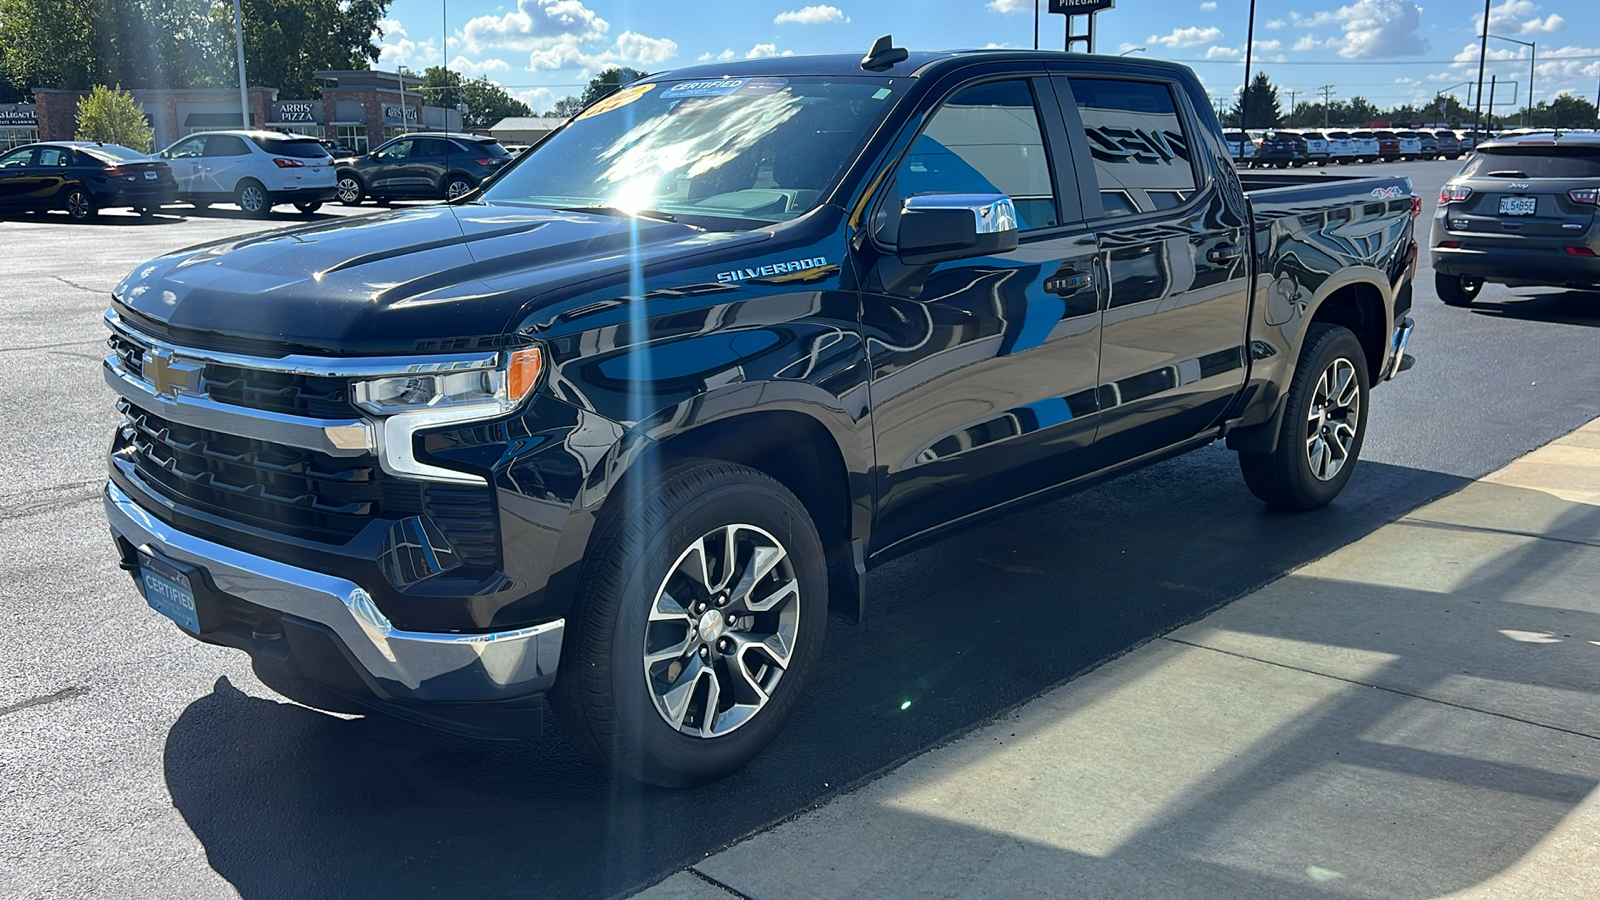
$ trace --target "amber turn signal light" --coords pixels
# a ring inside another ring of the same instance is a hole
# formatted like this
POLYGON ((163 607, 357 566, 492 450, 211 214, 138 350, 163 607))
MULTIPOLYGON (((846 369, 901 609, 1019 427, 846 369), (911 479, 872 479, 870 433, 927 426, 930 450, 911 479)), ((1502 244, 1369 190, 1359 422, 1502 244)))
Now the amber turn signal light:
POLYGON ((507 374, 507 393, 512 402, 519 402, 527 396, 537 384, 542 374, 543 361, 541 347, 530 347, 515 351, 511 354, 507 374))

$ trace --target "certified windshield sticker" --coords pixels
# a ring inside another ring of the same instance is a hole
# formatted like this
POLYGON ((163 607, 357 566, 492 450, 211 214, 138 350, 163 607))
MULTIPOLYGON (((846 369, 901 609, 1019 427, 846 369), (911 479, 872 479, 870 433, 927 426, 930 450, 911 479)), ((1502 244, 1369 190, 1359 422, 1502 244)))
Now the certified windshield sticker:
POLYGON ((575 121, 584 119, 617 109, 632 103, 655 88, 656 84, 645 84, 625 87, 592 105, 577 116, 575 121))
POLYGON ((748 80, 738 92, 741 96, 763 95, 777 92, 788 85, 788 80, 783 78, 756 78, 748 80))
POLYGON ((716 79, 714 80, 690 81, 675 84, 662 93, 663 99, 675 99, 697 97, 720 97, 734 93, 747 84, 751 79, 716 79))
POLYGON ((736 270, 717 274, 718 283, 734 283, 750 279, 771 277, 777 275, 800 273, 827 267, 828 263, 825 257, 818 257, 736 270))

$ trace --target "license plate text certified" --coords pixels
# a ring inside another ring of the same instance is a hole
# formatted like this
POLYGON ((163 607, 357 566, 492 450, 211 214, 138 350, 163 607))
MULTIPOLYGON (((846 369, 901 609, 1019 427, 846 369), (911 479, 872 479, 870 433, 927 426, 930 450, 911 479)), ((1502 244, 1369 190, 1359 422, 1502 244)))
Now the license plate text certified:
POLYGON ((175 579, 154 571, 149 566, 142 566, 140 570, 146 600, 150 607, 171 619, 190 632, 197 634, 200 630, 194 595, 187 578, 181 575, 175 579))
POLYGON ((1499 212, 1503 215, 1535 215, 1537 207, 1537 199, 1533 197, 1501 197, 1499 205, 1499 212))

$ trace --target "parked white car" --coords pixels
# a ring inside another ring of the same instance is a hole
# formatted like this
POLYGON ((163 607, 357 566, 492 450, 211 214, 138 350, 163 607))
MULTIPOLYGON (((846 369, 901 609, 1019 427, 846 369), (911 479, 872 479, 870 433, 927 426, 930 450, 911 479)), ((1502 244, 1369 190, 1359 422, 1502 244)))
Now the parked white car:
POLYGON ((158 155, 170 165, 177 184, 177 197, 202 209, 214 203, 235 203, 249 216, 265 216, 276 204, 291 204, 308 216, 336 195, 335 161, 317 139, 307 136, 258 131, 217 131, 191 135, 170 145, 158 155))
POLYGON ((1329 148, 1329 163, 1347 164, 1355 162, 1358 155, 1354 141, 1348 132, 1332 131, 1324 132, 1329 148))
POLYGON ((1349 139, 1353 146, 1353 162, 1376 162, 1380 157, 1380 144, 1376 135, 1369 131, 1355 132, 1330 132, 1330 137, 1342 136, 1349 139))
POLYGON ((1330 162, 1331 150, 1328 139, 1319 131, 1300 130, 1295 132, 1303 138, 1307 145, 1308 164, 1317 164, 1325 166, 1330 162))
POLYGON ((1401 159, 1407 161, 1421 159, 1423 155, 1423 147, 1421 137, 1414 132, 1396 132, 1399 141, 1401 159))
POLYGON ((1231 156, 1236 163, 1243 163, 1254 158, 1256 147, 1254 140, 1241 131, 1237 130, 1229 130, 1224 132, 1224 139, 1228 145, 1231 156))

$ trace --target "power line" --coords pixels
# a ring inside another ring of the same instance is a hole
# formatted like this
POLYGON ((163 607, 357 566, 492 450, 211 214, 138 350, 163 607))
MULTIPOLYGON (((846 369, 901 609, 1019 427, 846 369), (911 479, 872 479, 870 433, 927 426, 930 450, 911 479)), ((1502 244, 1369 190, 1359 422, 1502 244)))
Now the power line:
MULTIPOLYGON (((1437 66, 1444 65, 1469 65, 1477 60, 1341 60, 1319 61, 1289 60, 1276 61, 1265 64, 1276 66, 1380 66, 1415 65, 1437 66)), ((1166 58, 1165 61, 1183 63, 1187 65, 1242 65, 1242 60, 1224 60, 1197 58, 1166 58)), ((1600 54, 1581 54, 1583 55, 1548 56, 1543 59, 1547 62, 1564 61, 1585 61, 1600 60, 1600 54)), ((1516 57, 1503 60, 1488 60, 1492 62, 1523 62, 1524 58, 1516 57)))

